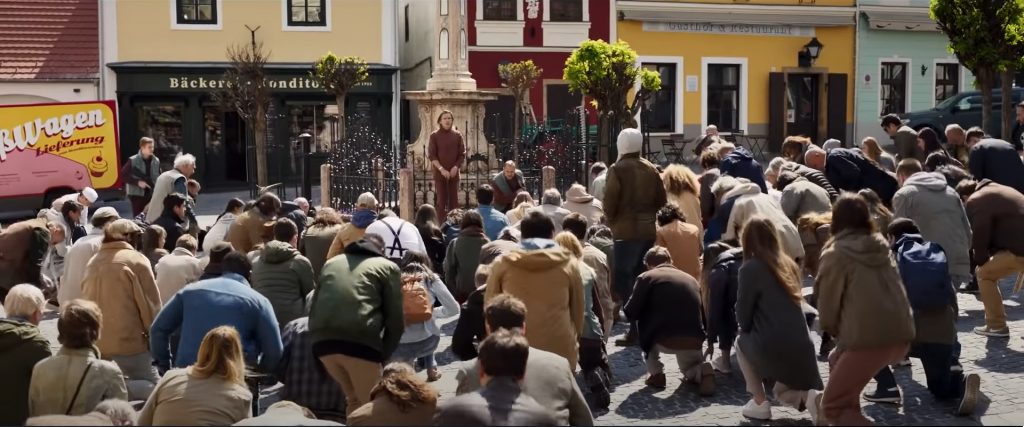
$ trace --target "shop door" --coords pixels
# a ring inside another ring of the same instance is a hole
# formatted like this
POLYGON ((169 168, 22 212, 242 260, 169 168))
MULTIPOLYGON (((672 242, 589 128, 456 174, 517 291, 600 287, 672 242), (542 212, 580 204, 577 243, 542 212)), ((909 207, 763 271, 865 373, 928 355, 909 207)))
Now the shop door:
POLYGON ((794 136, 805 136, 811 139, 815 144, 822 144, 818 139, 819 111, 819 74, 789 74, 787 80, 787 108, 786 112, 787 130, 787 135, 794 136))
POLYGON ((246 126, 246 122, 235 112, 222 112, 220 108, 215 106, 206 106, 204 112, 205 162, 204 185, 208 184, 213 187, 235 184, 247 181, 248 152, 247 148, 249 144, 246 126))

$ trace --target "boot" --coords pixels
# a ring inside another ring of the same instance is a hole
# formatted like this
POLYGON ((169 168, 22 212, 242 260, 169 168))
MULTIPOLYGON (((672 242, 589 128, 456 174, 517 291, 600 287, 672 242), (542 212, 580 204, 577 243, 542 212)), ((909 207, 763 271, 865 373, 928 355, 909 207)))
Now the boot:
POLYGON ((620 347, 626 347, 637 346, 638 344, 636 328, 636 324, 632 322, 630 328, 627 332, 624 337, 616 340, 615 344, 620 347))

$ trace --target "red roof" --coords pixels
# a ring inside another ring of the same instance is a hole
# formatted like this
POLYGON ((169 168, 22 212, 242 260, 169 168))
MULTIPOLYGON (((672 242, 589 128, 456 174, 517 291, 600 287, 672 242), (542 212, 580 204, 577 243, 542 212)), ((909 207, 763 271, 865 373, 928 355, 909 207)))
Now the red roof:
POLYGON ((98 0, 1 0, 0 5, 0 79, 80 79, 97 78, 99 73, 99 37, 98 0))

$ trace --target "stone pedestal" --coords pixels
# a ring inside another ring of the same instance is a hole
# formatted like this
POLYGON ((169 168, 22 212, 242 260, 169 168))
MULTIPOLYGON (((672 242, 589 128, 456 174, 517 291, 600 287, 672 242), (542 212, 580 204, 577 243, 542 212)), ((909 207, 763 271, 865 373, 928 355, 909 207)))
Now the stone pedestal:
POLYGON ((500 167, 500 162, 495 153, 492 145, 488 144, 483 129, 486 102, 497 99, 498 93, 494 92, 471 90, 430 90, 426 91, 403 91, 403 96, 418 103, 418 115, 421 125, 420 132, 414 143, 408 145, 407 166, 430 172, 431 168, 426 151, 431 133, 438 129, 437 120, 443 110, 449 110, 454 114, 454 127, 461 132, 466 143, 468 164, 463 166, 463 170, 468 174, 489 172, 500 167), (469 161, 476 154, 487 155, 488 162, 469 161))

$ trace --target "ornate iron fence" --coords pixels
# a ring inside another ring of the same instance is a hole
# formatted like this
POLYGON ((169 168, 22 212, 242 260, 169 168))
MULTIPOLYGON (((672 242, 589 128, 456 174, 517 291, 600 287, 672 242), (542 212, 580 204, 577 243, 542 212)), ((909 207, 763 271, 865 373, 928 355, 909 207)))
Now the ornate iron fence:
POLYGON ((397 211, 399 203, 398 174, 400 167, 398 148, 390 139, 382 134, 383 130, 373 129, 367 117, 357 117, 349 118, 348 137, 334 143, 326 162, 331 165, 330 188, 330 205, 340 211, 345 212, 353 208, 359 195, 365 192, 374 194, 382 208, 388 208, 397 211))

